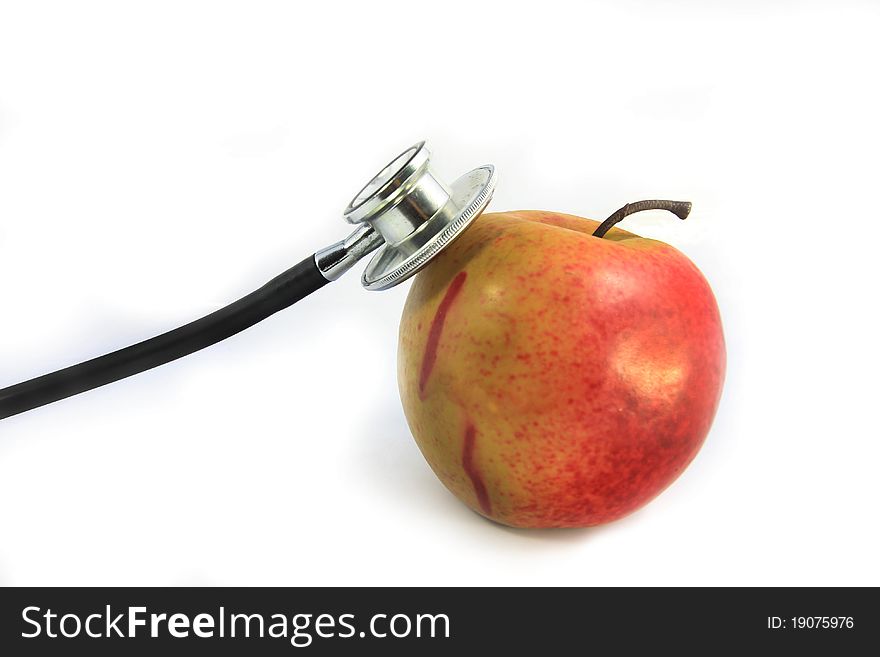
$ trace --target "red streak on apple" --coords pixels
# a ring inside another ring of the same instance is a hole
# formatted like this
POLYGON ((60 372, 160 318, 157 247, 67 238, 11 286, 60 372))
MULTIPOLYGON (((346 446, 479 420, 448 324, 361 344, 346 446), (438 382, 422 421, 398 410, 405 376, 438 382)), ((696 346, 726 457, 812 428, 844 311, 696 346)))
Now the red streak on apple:
POLYGON ((436 312, 430 327, 421 367, 419 381, 420 396, 424 394, 425 388, 435 365, 438 347, 446 317, 452 304, 463 286, 467 277, 467 271, 460 271, 450 284, 436 312))
POLYGON ((488 491, 480 473, 477 469, 474 463, 473 457, 476 438, 476 430, 473 424, 468 423, 465 430, 462 453, 462 468, 471 481, 479 504, 484 513, 491 515, 492 509, 488 491))

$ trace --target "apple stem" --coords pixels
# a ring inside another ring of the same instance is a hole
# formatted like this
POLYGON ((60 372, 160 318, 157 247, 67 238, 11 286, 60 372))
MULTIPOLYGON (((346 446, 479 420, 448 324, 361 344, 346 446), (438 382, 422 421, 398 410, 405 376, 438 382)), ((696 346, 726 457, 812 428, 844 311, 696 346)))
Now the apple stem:
POLYGON ((599 225, 594 232, 593 236, 601 238, 615 225, 629 215, 639 212, 649 210, 665 210, 674 214, 682 220, 686 219, 690 212, 692 207, 692 203, 688 202, 662 200, 645 200, 626 204, 615 212, 599 225))

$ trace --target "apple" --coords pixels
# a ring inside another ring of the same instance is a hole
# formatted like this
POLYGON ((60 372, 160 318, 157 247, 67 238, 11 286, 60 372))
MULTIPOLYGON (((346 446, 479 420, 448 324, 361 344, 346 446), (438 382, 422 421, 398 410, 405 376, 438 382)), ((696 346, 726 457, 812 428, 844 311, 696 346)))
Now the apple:
POLYGON ((445 486, 473 510, 502 524, 518 527, 585 527, 613 521, 643 506, 671 484, 694 458, 707 435, 719 401, 725 369, 725 348, 718 308, 711 289, 695 265, 672 246, 609 226, 642 206, 626 206, 604 223, 555 212, 527 211, 484 214, 416 278, 408 294, 400 326, 398 369, 399 389, 409 427, 427 462, 445 486))

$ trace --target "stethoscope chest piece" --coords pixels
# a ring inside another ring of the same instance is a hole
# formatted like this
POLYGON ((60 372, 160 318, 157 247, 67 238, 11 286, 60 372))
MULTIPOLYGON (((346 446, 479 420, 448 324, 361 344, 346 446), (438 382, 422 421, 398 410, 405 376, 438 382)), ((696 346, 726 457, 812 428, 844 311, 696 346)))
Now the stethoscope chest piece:
POLYGON ((361 283, 367 290, 384 290, 400 283, 416 273, 466 229, 483 211, 491 199, 497 179, 493 165, 481 166, 467 173, 448 185, 439 180, 431 169, 429 152, 422 141, 403 152, 377 174, 350 203, 343 216, 350 223, 360 225, 381 236, 382 242, 364 270, 361 283))

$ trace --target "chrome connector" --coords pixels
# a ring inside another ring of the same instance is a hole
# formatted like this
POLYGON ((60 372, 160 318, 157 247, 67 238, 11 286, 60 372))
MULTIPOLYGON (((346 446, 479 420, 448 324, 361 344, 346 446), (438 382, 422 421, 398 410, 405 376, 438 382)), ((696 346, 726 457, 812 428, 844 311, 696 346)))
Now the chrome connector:
POLYGON ((343 240, 316 252, 314 256, 316 265, 323 276, 329 281, 335 281, 351 268, 362 258, 378 248, 385 242, 381 236, 367 224, 362 224, 356 230, 343 240))

